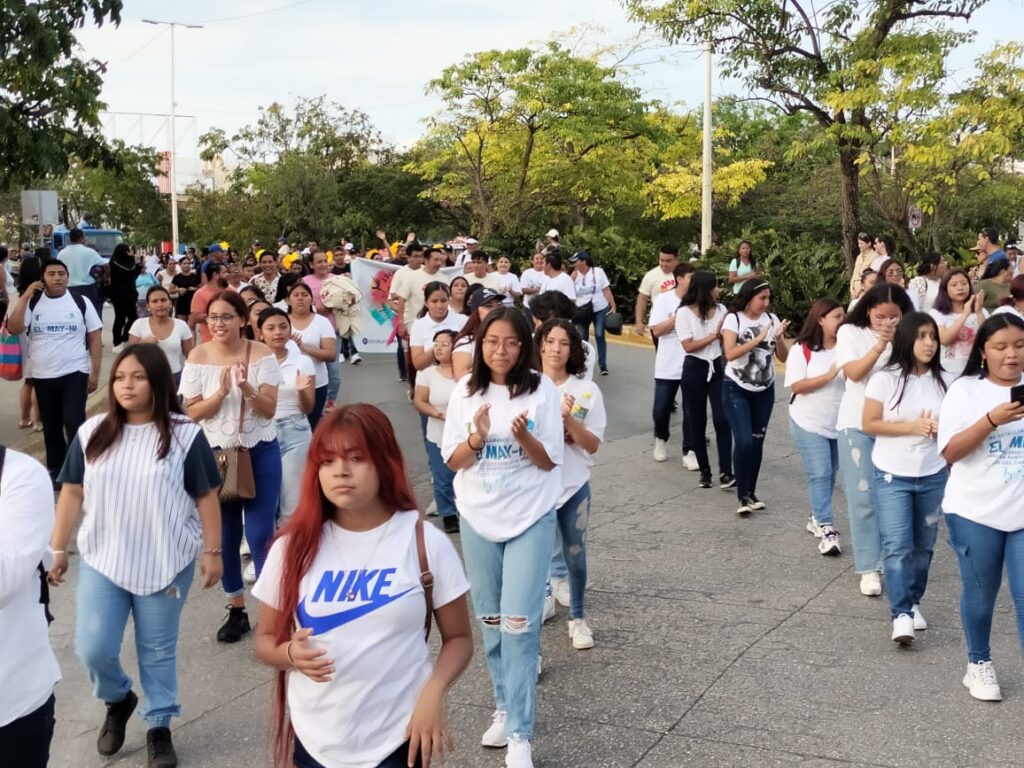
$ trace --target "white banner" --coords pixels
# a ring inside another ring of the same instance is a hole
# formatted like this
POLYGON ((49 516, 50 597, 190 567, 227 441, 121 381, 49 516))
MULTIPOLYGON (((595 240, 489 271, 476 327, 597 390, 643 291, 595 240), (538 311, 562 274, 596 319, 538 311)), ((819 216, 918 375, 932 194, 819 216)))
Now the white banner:
MULTIPOLYGON (((395 352, 398 343, 397 336, 398 319, 395 312, 388 304, 392 280, 400 265, 387 263, 358 257, 351 264, 351 276, 363 295, 360 310, 360 333, 356 344, 361 354, 395 352)), ((438 278, 446 282, 463 273, 462 267, 445 267, 440 270, 438 278)))

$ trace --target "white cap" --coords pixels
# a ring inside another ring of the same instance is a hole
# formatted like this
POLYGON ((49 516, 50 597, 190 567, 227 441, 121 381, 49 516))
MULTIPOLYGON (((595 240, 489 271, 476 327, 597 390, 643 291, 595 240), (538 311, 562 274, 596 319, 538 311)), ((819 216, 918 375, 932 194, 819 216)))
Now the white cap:
POLYGON ((470 237, 465 239, 465 241, 464 241, 466 245, 474 245, 478 244, 478 240, 472 237, 470 237))
POLYGON ((553 238, 557 238, 559 237, 559 233, 556 229, 552 228, 546 233, 546 237, 553 238))
POLYGON ((355 246, 351 243, 346 243, 344 246, 344 250, 348 252, 354 252, 355 250, 355 246))
POLYGON ((292 250, 286 245, 282 245, 278 251, 278 256, 283 256, 289 254, 292 250))

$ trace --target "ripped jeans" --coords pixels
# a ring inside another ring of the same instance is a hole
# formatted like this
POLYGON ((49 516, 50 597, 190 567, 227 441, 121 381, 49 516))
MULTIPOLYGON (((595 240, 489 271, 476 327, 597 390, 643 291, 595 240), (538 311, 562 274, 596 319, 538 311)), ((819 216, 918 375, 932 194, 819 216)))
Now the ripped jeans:
MULTIPOLYGON (((569 580, 570 596, 569 619, 582 619, 585 615, 585 594, 587 578, 586 536, 591 504, 590 486, 588 481, 557 509, 558 543, 562 548, 557 553, 562 555, 562 562, 566 568, 565 575, 556 572, 552 561, 551 578, 563 578, 567 575, 569 580)), ((550 576, 547 587, 547 594, 551 593, 550 576)))
POLYGON ((948 474, 944 468, 937 473, 920 477, 897 476, 875 469, 874 497, 879 525, 887 595, 893 620, 901 614, 913 615, 912 606, 919 603, 924 595, 938 530, 938 521, 942 514, 941 507, 948 474))
POLYGON ((556 511, 552 509, 517 537, 503 542, 489 541, 476 532, 466 518, 462 518, 461 527, 462 546, 475 614, 481 622, 487 664, 491 678, 496 710, 506 711, 506 730, 511 739, 530 740, 533 736, 540 636, 545 590, 556 522, 556 511))
POLYGON ((115 584, 82 560, 79 567, 75 629, 75 651, 87 670, 96 697, 105 702, 121 702, 132 689, 132 681, 121 666, 120 653, 129 612, 133 618, 139 673, 144 699, 140 714, 149 727, 169 727, 171 718, 180 714, 176 665, 180 615, 192 582, 195 565, 194 561, 184 568, 168 586, 150 595, 136 595, 115 584))
POLYGON ((847 428, 841 430, 838 442, 839 469, 842 477, 844 494, 847 502, 849 524, 854 552, 854 571, 858 574, 883 571, 879 527, 871 486, 874 481, 874 466, 872 460, 874 437, 857 429, 847 428))

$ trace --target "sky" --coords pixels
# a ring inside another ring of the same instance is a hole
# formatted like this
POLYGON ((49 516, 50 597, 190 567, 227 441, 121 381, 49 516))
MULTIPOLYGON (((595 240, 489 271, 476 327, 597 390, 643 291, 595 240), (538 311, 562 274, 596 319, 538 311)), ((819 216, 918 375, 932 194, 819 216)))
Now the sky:
MULTIPOLYGON (((190 116, 177 125, 177 150, 182 158, 195 157, 197 136, 213 126, 231 132, 257 119, 258 107, 276 101, 288 106, 300 96, 326 95, 330 100, 367 113, 387 140, 406 147, 424 131, 423 120, 441 107, 438 101, 424 94, 426 82, 474 51, 517 47, 570 37, 572 29, 591 29, 588 39, 601 46, 632 41, 643 31, 630 21, 618 0, 513 0, 507 3, 476 0, 138 0, 126 0, 120 27, 85 28, 78 33, 84 55, 108 62, 102 97, 113 113, 106 121, 112 132, 131 142, 166 147, 166 121, 159 117, 135 118, 136 113, 168 114, 170 107, 170 34, 167 28, 144 24, 143 18, 204 24, 202 29, 177 29, 175 36, 177 114, 190 116)), ((655 42, 633 57, 633 80, 649 98, 697 107, 702 101, 703 68, 700 53, 655 42)), ((960 77, 969 76, 971 60, 1000 39, 1001 30, 1017 31, 1024 16, 1024 0, 992 0, 969 22, 980 38, 955 56, 951 65, 960 77)), ((714 94, 744 94, 740 85, 715 76, 714 94)))

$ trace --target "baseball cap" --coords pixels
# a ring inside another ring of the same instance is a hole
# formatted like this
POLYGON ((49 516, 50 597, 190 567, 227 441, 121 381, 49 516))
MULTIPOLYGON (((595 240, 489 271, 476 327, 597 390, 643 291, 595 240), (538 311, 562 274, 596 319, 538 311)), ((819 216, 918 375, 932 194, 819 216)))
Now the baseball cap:
POLYGON ((557 229, 552 228, 546 233, 546 237, 557 238, 559 237, 559 233, 557 229))
POLYGON ((465 241, 464 241, 466 245, 471 245, 479 244, 478 240, 472 237, 470 237, 465 239, 465 241))
POLYGON ((492 303, 500 303, 503 299, 498 293, 488 288, 484 288, 474 292, 470 298, 470 309, 474 311, 485 305, 492 303))
POLYGON ((222 253, 224 250, 220 244, 221 243, 213 243, 207 248, 208 253, 222 253))

